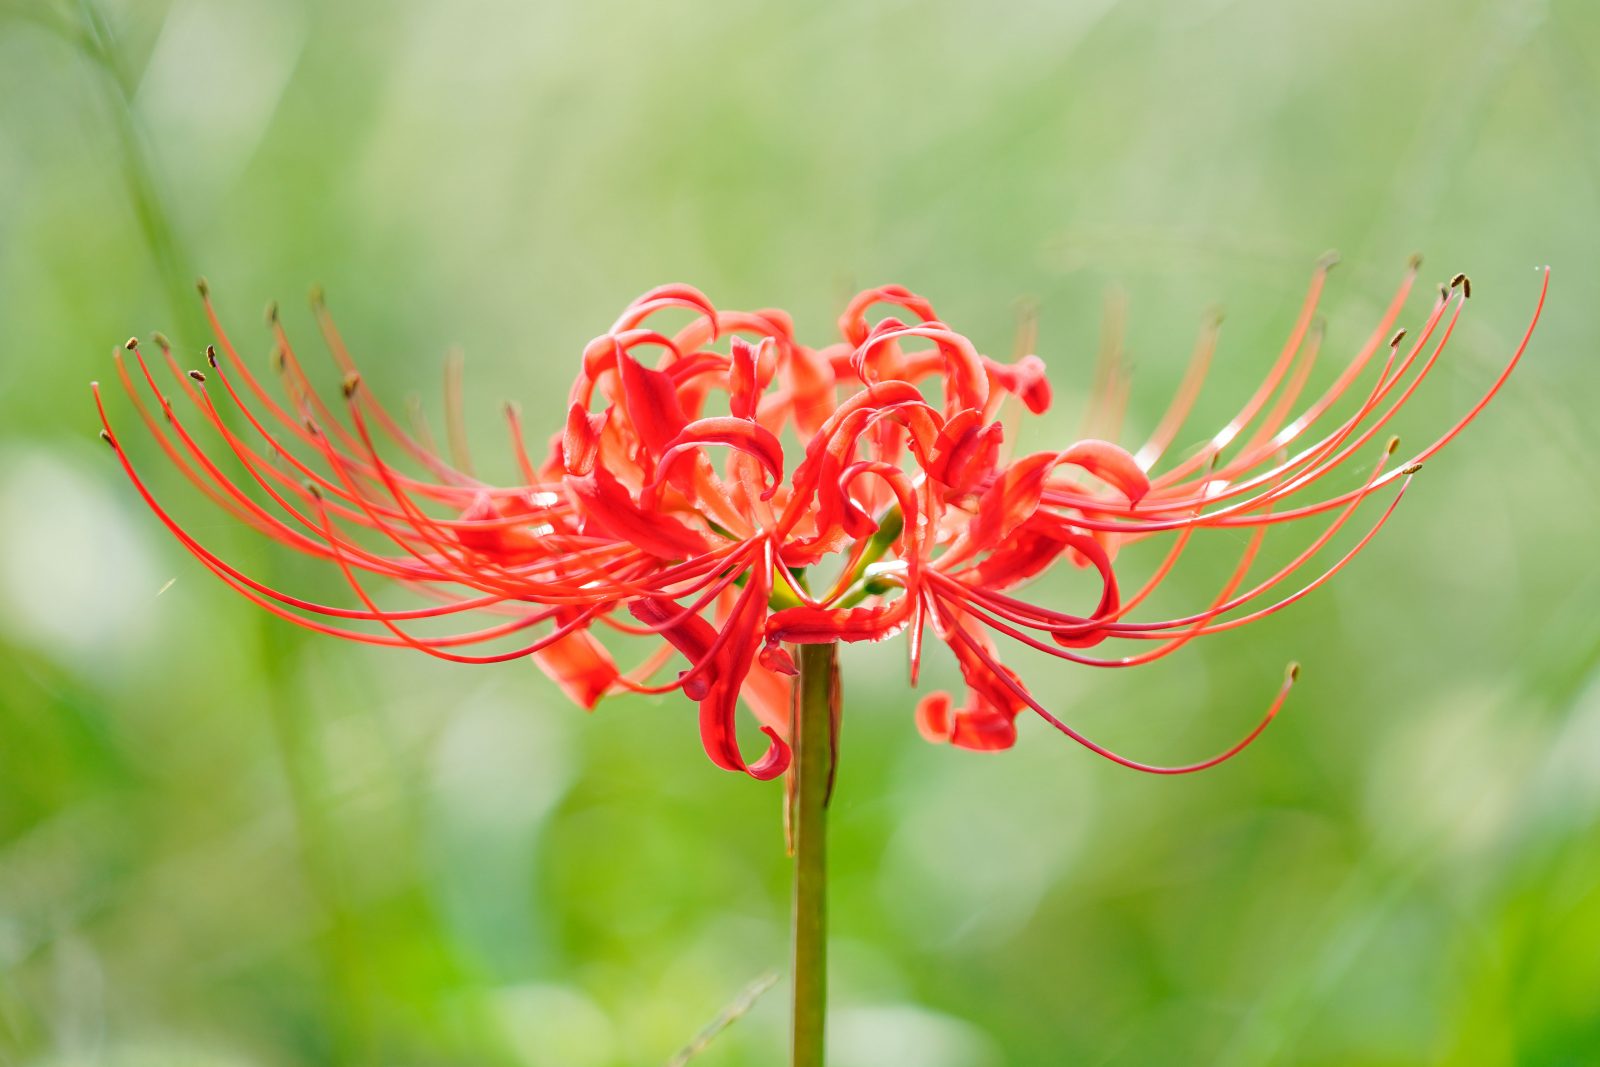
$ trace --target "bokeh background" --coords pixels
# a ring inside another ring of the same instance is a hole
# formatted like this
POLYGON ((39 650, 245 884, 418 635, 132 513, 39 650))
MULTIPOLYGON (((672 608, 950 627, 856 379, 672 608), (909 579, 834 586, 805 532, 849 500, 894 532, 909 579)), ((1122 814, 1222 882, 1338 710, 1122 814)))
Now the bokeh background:
MULTIPOLYGON (((1032 305, 1058 401, 1030 442, 1076 433, 1106 309, 1127 306, 1131 442, 1158 417, 1210 306, 1226 308, 1222 352, 1185 446, 1231 415, 1276 353, 1317 255, 1341 250, 1326 306, 1329 354, 1354 351, 1415 250, 1425 251, 1424 283, 1469 270, 1475 295, 1442 366, 1400 428, 1419 447, 1475 398, 1509 354, 1533 307, 1539 265, 1554 266, 1551 304, 1526 363, 1482 422, 1424 471, 1379 542, 1333 585, 1289 612, 1139 671, 1097 673, 1014 657, 1031 686, 1082 728, 1143 758, 1185 760, 1214 751, 1252 723, 1291 657, 1306 665, 1288 712, 1246 758, 1190 780, 1151 780, 1106 764, 1031 721, 1017 750, 990 757, 928 746, 914 734, 899 642, 845 654, 848 716, 834 822, 834 1060, 838 1066, 1589 1064, 1600 1062, 1600 440, 1593 424, 1600 396, 1600 8, 1583 0, 1155 0, 737 5, 289 0, 5 1, 0 23, 0 1063, 23 1065, 623 1065, 663 1063, 754 980, 784 967, 787 901, 777 790, 711 768, 683 701, 618 698, 585 717, 526 663, 477 670, 303 635, 238 601, 162 534, 99 444, 87 386, 128 334, 165 330, 193 362, 203 342, 189 279, 203 270, 250 358, 269 353, 260 306, 281 298, 290 331, 314 348, 301 294, 319 282, 380 392, 434 397, 445 350, 462 346, 479 463, 510 478, 498 409, 514 397, 535 426, 555 427, 580 346, 640 290, 690 280, 727 307, 784 305, 819 343, 853 286, 902 281, 999 356, 1032 305)), ((316 594, 336 583, 177 494, 197 533, 249 567, 316 594)), ((710 1067, 779 1063, 786 1023, 781 983, 694 1062, 710 1067)), ((1163 604, 1206 604, 1238 546, 1221 543, 1189 560, 1163 604)))

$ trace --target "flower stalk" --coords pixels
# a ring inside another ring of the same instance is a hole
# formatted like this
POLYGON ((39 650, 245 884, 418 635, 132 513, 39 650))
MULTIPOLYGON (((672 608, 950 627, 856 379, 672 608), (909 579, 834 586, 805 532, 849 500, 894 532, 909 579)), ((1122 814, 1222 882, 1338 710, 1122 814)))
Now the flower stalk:
POLYGON ((839 690, 836 643, 799 645, 796 660, 799 672, 793 692, 791 734, 793 741, 791 820, 794 854, 791 1067, 822 1067, 824 1060, 826 989, 826 813, 836 766, 839 690))

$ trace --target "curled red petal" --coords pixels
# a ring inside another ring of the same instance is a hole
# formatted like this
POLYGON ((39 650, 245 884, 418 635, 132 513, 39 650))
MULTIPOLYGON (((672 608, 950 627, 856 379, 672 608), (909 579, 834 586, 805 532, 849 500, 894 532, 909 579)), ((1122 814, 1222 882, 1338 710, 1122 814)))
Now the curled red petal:
POLYGON ((791 520, 810 503, 820 481, 831 471, 836 473, 840 466, 833 439, 844 434, 849 426, 854 426, 856 434, 865 423, 865 413, 903 407, 926 411, 921 391, 908 382, 893 380, 874 385, 850 397, 831 412, 806 445, 806 455, 794 471, 792 500, 787 518, 791 520))
POLYGON ((717 679, 716 664, 708 661, 717 637, 716 631, 710 623, 697 614, 687 611, 674 601, 664 598, 641 598, 628 603, 628 611, 639 621, 653 628, 691 663, 691 668, 678 675, 686 696, 697 701, 705 700, 717 679))
POLYGON ((896 305, 916 315, 924 321, 936 320, 937 316, 928 300, 900 285, 886 285, 864 290, 851 299, 839 321, 840 332, 850 344, 859 346, 867 337, 870 331, 865 319, 865 313, 873 304, 882 303, 896 305))
POLYGON ((588 630, 578 630, 530 654, 534 660, 570 699, 587 710, 593 709, 620 675, 612 656, 588 630))
POLYGON ((586 530, 593 527, 614 538, 631 543, 646 552, 663 559, 674 559, 694 556, 705 549, 705 537, 673 517, 658 510, 647 511, 639 506, 628 491, 602 466, 596 466, 587 476, 566 476, 565 485, 575 505, 584 518, 586 530))
POLYGON ((802 435, 814 435, 824 426, 836 407, 836 380, 831 364, 825 356, 805 346, 796 345, 791 349, 783 371, 783 377, 792 395, 790 407, 796 427, 802 435))
POLYGON ((745 682, 755 664, 757 648, 764 638, 763 626, 773 561, 770 542, 761 561, 748 572, 747 584, 723 625, 720 648, 715 648, 713 654, 718 657, 719 670, 716 682, 700 705, 700 726, 703 745, 713 762, 726 769, 743 771, 760 781, 781 775, 789 766, 792 751, 777 730, 765 723, 760 727, 770 740, 766 751, 753 765, 744 759, 736 735, 737 703, 745 682))
POLYGON ((757 718, 758 723, 769 726, 781 737, 787 740, 793 684, 789 675, 766 666, 758 660, 746 678, 740 695, 757 718))
POLYGON ((679 400, 677 384, 670 373, 644 367, 639 361, 626 354, 619 359, 626 413, 648 455, 660 458, 688 423, 679 400))
POLYGON ((1013 747, 1018 737, 1015 723, 1016 711, 1008 712, 986 705, 958 709, 954 714, 949 742, 954 746, 973 751, 999 751, 1013 747))
POLYGON ((906 339, 922 339, 933 343, 944 363, 947 412, 952 414, 964 408, 983 409, 988 399, 989 377, 982 358, 967 338, 936 321, 910 327, 894 319, 886 319, 871 331, 851 356, 851 366, 857 377, 868 384, 900 377, 896 367, 890 366, 887 373, 879 373, 877 362, 882 355, 898 348, 898 343, 906 339))
POLYGON ((947 744, 973 751, 999 751, 1013 747, 1018 736, 1015 721, 1016 712, 1008 713, 979 701, 963 708, 953 708, 953 700, 948 692, 938 691, 921 698, 916 707, 915 720, 918 731, 927 741, 938 744, 947 744))
POLYGON ((551 530, 548 509, 535 508, 524 497, 514 496, 497 497, 487 492, 479 492, 471 505, 462 511, 456 525, 451 528, 456 540, 464 547, 496 558, 503 563, 523 562, 549 554, 549 542, 545 534, 551 530), (526 517, 527 523, 509 523, 504 520, 526 517))
POLYGON ((616 337, 609 333, 590 340, 586 345, 581 356, 581 371, 573 386, 571 393, 571 402, 587 406, 592 395, 595 384, 603 374, 616 369, 621 349, 616 337))
POLYGON ((630 614, 656 630, 693 663, 684 692, 698 702, 702 743, 711 761, 724 769, 742 771, 761 781, 783 774, 792 759, 790 748, 770 722, 760 726, 769 739, 768 749, 755 763, 747 763, 740 750, 736 735, 737 702, 756 662, 756 647, 762 636, 761 616, 768 588, 762 574, 770 572, 770 560, 765 567, 752 569, 749 582, 720 632, 708 622, 666 598, 643 598, 629 603, 630 614))
POLYGON ((759 654, 758 661, 764 668, 777 674, 793 677, 799 673, 791 655, 773 638, 769 638, 759 654))
POLYGON ((1031 516, 1038 507, 1043 493, 1045 477, 1055 462, 1055 453, 1036 453, 1013 462, 1005 468, 979 499, 977 510, 969 526, 969 533, 974 543, 982 548, 994 547, 1031 516))
POLYGON ((841 609, 818 608, 804 605, 781 610, 768 617, 767 634, 769 639, 799 644, 815 643, 873 641, 883 640, 893 636, 905 626, 912 598, 907 595, 886 605, 841 609))
POLYGON ((613 326, 613 333, 635 328, 652 314, 668 308, 677 307, 699 312, 708 318, 713 339, 719 333, 719 313, 706 295, 698 289, 685 283, 671 283, 651 289, 633 301, 613 326))
POLYGON ((759 728, 769 741, 769 748, 758 761, 743 768, 750 777, 759 781, 769 781, 781 775, 787 771, 792 760, 792 749, 775 727, 763 723, 759 728))
POLYGON ((676 602, 667 598, 647 597, 628 602, 628 610, 637 620, 654 629, 693 664, 697 664, 708 655, 717 635, 713 626, 698 614, 687 612, 676 602))
POLYGON ((1027 355, 1014 364, 1007 365, 988 360, 986 366, 992 380, 1002 389, 1019 397, 1032 414, 1042 414, 1049 409, 1052 399, 1052 390, 1046 374, 1045 362, 1036 355, 1027 355))
POLYGON ((1004 429, 998 422, 983 427, 981 413, 974 409, 963 409, 948 420, 935 439, 927 468, 928 475, 958 494, 972 491, 991 476, 998 458, 1004 429))
POLYGON ((565 430, 561 438, 562 461, 566 474, 585 475, 592 470, 599 449, 601 433, 607 420, 607 413, 590 414, 584 406, 575 402, 570 406, 565 430))
POLYGON ((975 583, 985 589, 997 591, 1012 587, 1035 576, 1047 568, 1058 558, 1068 545, 1067 539, 1028 520, 1011 533, 1004 542, 973 568, 975 583))
POLYGON ((978 508, 970 527, 970 533, 976 544, 986 548, 996 545, 1038 510, 1049 473, 1062 464, 1078 466, 1115 487, 1133 504, 1147 494, 1150 482, 1129 453, 1112 443, 1092 439, 1078 442, 1061 452, 1032 454, 1011 463, 980 497, 978 508))
POLYGON ((943 699, 923 701, 917 708, 918 728, 926 738, 973 750, 992 751, 1012 747, 1017 737, 1014 719, 1028 705, 1017 693, 1023 690, 1017 674, 995 660, 992 643, 985 632, 974 627, 971 619, 947 605, 935 614, 936 627, 955 655, 968 691, 967 705, 951 711, 952 700, 945 694, 936 694, 943 699))
POLYGON ((1084 565, 1095 567, 1102 580, 1102 595, 1092 613, 1073 622, 1069 620, 1052 630, 1052 636, 1057 643, 1067 647, 1091 647, 1104 641, 1109 634, 1098 623, 1118 616, 1121 603, 1118 584, 1109 554, 1095 537, 1073 529, 1067 521, 1041 512, 1037 513, 1009 536, 1002 545, 972 568, 970 579, 964 576, 962 580, 971 587, 987 592, 997 592, 1020 583, 1042 572, 1069 548, 1080 557, 1084 565))
POLYGON ((780 442, 772 432, 760 424, 729 416, 715 416, 698 420, 687 425, 667 446, 662 454, 652 486, 652 491, 662 482, 671 478, 681 459, 706 445, 725 445, 752 456, 762 465, 768 476, 768 484, 761 494, 761 499, 766 500, 773 496, 783 477, 783 454, 780 442))
POLYGON ((1130 504, 1136 504, 1149 492, 1150 484, 1148 477, 1132 455, 1119 446, 1103 440, 1087 439, 1077 442, 1057 455, 1055 465, 1076 465, 1118 489, 1130 504))
POLYGON ((764 339, 761 343, 753 345, 738 336, 732 339, 729 369, 729 410, 734 417, 747 420, 754 419, 761 393, 766 384, 763 380, 762 365, 764 356, 771 348, 771 342, 764 339))
POLYGON ((951 726, 950 715, 952 699, 948 692, 936 691, 922 697, 916 706, 915 717, 917 729, 926 740, 933 743, 947 743, 951 736, 951 726))

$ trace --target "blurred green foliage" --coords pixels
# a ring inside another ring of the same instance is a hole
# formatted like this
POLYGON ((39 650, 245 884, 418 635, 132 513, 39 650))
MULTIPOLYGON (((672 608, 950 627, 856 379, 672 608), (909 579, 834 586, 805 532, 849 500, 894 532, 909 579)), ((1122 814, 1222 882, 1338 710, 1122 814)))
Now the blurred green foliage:
MULTIPOLYGON (((62 0, 0 7, 0 1033, 0 1063, 21 1065, 478 1064, 578 1067, 663 1063, 758 975, 784 966, 786 906, 778 791, 711 768, 683 700, 616 699, 585 718, 525 663, 473 670, 292 633, 214 583, 147 515, 100 445, 86 386, 129 332, 168 331, 191 362, 203 344, 185 279, 202 268, 250 358, 269 351, 256 309, 320 282, 379 391, 431 395, 445 348, 463 345, 479 455, 501 448, 500 401, 519 398, 532 425, 554 428, 580 345, 650 284, 685 279, 729 307, 785 305, 819 342, 853 285, 910 284, 992 352, 1009 349, 1020 298, 1033 301, 1059 401, 1031 443, 1075 432, 1107 292, 1126 296, 1135 372, 1128 435, 1148 430, 1181 376, 1189 340, 1213 300, 1227 306, 1222 352, 1193 427, 1220 425, 1273 358, 1317 254, 1342 249, 1327 301, 1330 354, 1353 351, 1415 249, 1429 277, 1471 271, 1475 296, 1441 370, 1401 429, 1418 446, 1473 400, 1512 348, 1533 306, 1537 265, 1554 264, 1551 305, 1528 360, 1487 417, 1425 471, 1379 542, 1334 584, 1291 611, 1138 672, 1096 673, 1015 657, 1027 681, 1075 724, 1142 757, 1208 753, 1249 725, 1290 657, 1306 664, 1288 713, 1245 759, 1193 780, 1151 780, 1108 766, 1032 721, 1016 751, 991 757, 929 747, 913 731, 899 643, 847 650, 848 715, 834 825, 836 1065, 1586 1065, 1600 1062, 1600 703, 1595 532, 1600 502, 1595 236, 1600 230, 1600 9, 1582 0, 1086 0, 1002 5, 826 2, 777 5, 254 0, 125 0, 102 13, 62 0)), ((331 577, 192 505, 193 530, 258 573, 331 595, 331 577)), ((781 984, 694 1062, 712 1067, 777 1063, 785 1024, 781 984)), ((1228 564, 1227 543, 1181 570, 1169 604, 1206 603, 1228 564)), ((312 349, 310 318, 286 298, 288 328, 312 349)))

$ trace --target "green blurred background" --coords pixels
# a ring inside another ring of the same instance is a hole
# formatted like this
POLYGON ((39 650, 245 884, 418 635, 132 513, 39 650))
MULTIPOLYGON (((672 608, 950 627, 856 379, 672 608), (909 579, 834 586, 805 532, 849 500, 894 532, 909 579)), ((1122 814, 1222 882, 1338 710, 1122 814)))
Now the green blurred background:
MULTIPOLYGON (((643 288, 684 279, 727 307, 785 305, 820 344, 851 287, 899 280, 997 355, 1010 349, 1019 301, 1034 301, 1058 403, 1029 441, 1066 440, 1077 430, 1106 299, 1128 301, 1133 444, 1161 412, 1208 305, 1226 306, 1222 354, 1184 446, 1227 418, 1274 357, 1318 253, 1341 250, 1326 306, 1331 356, 1354 350, 1416 249, 1428 282, 1469 270, 1475 297, 1437 376, 1401 423, 1414 447, 1468 406, 1510 352, 1532 309, 1540 264, 1554 265, 1551 304, 1526 363, 1484 419, 1424 472, 1382 537, 1337 583, 1290 611, 1138 671, 1096 673, 1014 655, 1025 679, 1070 721, 1142 758, 1207 755, 1249 727, 1291 657, 1306 665, 1288 713, 1249 755, 1209 775, 1157 781, 1109 766, 1031 720, 1017 749, 993 757, 932 747, 915 736, 900 643, 847 651, 843 771, 834 811, 834 1064, 838 1066, 1600 1064, 1600 575, 1597 566, 1600 237, 1600 8, 1583 0, 1304 3, 1262 0, 726 5, 155 0, 104 7, 8 0, 0 8, 0 1064, 58 1065, 622 1065, 663 1063, 756 977, 784 967, 787 901, 777 790, 711 768, 683 700, 621 698, 585 717, 527 664, 471 669, 295 632, 237 599, 162 534, 99 444, 87 387, 128 333, 166 330, 198 361, 191 274, 206 272, 238 340, 260 367, 270 349, 259 307, 282 297, 290 332, 316 351, 300 293, 320 282, 378 390, 434 396, 444 351, 463 345, 479 453, 501 448, 500 402, 520 399, 534 427, 555 428, 580 346, 643 288)), ((334 579, 177 494, 195 532, 257 572, 330 596, 334 579)), ((781 984, 695 1062, 710 1067, 779 1063, 786 1024, 781 984)), ((1162 606, 1205 604, 1238 545, 1222 544, 1182 568, 1162 606)))

